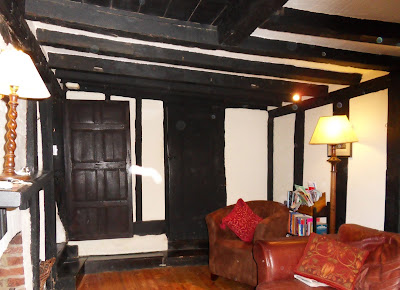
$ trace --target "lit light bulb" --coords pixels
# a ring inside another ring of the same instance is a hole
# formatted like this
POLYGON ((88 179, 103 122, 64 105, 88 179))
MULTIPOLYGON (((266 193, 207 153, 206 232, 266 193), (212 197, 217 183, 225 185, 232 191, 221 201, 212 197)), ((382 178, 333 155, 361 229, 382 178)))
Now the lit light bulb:
POLYGON ((301 98, 299 94, 294 94, 296 95, 293 95, 292 99, 294 99, 292 100, 296 102, 299 101, 301 98))

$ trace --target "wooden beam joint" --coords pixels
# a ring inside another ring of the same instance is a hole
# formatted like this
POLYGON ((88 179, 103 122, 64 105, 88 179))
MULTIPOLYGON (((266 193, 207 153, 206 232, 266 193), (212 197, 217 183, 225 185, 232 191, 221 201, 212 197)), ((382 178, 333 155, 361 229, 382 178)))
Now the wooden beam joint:
POLYGON ((235 1, 230 4, 223 15, 220 23, 218 26, 218 39, 220 44, 229 45, 238 45, 246 38, 271 15, 278 9, 280 9, 288 0, 257 0, 253 1, 243 0, 239 1, 235 1))

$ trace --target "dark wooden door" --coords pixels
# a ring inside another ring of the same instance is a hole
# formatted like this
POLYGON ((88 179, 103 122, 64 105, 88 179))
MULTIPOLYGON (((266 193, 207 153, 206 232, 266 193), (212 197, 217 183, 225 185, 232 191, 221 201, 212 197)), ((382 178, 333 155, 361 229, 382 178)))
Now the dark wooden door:
POLYGON ((65 140, 66 172, 66 187, 68 215, 68 231, 70 240, 100 239, 132 236, 133 223, 132 218, 132 208, 131 177, 127 175, 130 163, 129 105, 125 102, 82 101, 67 101, 67 107, 65 128, 66 136, 65 140))
POLYGON ((169 240, 184 240, 207 239, 208 235, 205 220, 207 214, 226 205, 226 194, 224 160, 224 108, 186 104, 167 104, 167 150, 169 170, 168 215, 168 234, 169 240))

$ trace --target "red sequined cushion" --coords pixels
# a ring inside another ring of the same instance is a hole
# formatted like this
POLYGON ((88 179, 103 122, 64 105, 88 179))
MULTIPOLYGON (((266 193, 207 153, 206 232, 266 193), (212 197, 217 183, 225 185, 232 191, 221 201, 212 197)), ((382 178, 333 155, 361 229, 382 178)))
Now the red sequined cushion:
POLYGON ((252 242, 254 235, 255 230, 257 225, 263 219, 255 214, 247 204, 241 199, 239 199, 236 204, 232 210, 227 216, 223 218, 220 227, 225 230, 227 225, 242 241, 248 242, 252 242))
POLYGON ((333 240, 323 235, 312 233, 310 237, 302 257, 294 272, 299 275, 314 279, 318 281, 339 289, 354 289, 354 284, 362 266, 369 253, 368 251, 359 249, 350 245, 333 240))

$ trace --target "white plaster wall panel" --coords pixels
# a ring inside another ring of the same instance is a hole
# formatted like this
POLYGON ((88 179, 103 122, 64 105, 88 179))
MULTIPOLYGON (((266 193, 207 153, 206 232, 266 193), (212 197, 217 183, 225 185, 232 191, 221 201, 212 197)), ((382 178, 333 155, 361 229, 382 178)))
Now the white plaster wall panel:
POLYGON ((273 157, 274 155, 273 166, 273 193, 274 201, 282 202, 287 199, 287 191, 292 190, 293 186, 294 155, 294 136, 295 118, 295 114, 290 114, 280 117, 274 118, 274 150, 273 157))
MULTIPOLYGON (((128 101, 129 103, 130 117, 130 135, 131 141, 130 139, 131 147, 130 145, 131 159, 131 165, 135 165, 136 163, 135 146, 135 138, 136 132, 135 134, 136 106, 136 99, 122 96, 115 96, 114 95, 110 96, 110 101, 128 101)), ((133 177, 131 173, 127 173, 130 175, 127 175, 131 178, 132 184, 132 202, 133 220, 135 223, 136 217, 136 201, 135 194, 136 180, 134 176, 133 177)))
POLYGON ((96 92, 75 91, 67 91, 66 96, 67 99, 74 100, 105 100, 105 94, 96 92))
POLYGON ((268 112, 263 110, 239 109, 226 109, 225 114, 225 161, 226 179, 227 201, 227 205, 236 203, 239 198, 243 198, 245 201, 254 200, 267 200, 267 170, 268 112))
POLYGON ((56 205, 56 243, 61 243, 66 242, 66 232, 59 215, 59 212, 57 204, 56 205))
POLYGON ((304 146, 304 156, 303 179, 303 185, 307 186, 309 181, 316 182, 318 191, 326 192, 327 200, 329 200, 330 180, 330 164, 326 160, 328 159, 327 154, 327 145, 310 145, 309 143, 320 116, 331 116, 333 113, 333 109, 332 104, 331 104, 305 111, 304 146))
POLYGON ((110 239, 104 240, 76 241, 71 241, 67 244, 72 245, 78 245, 78 252, 79 256, 104 255, 114 255, 130 253, 136 253, 149 252, 164 251, 168 250, 168 240, 165 234, 160 235, 135 236, 131 238, 110 239))
POLYGON ((164 172, 164 128, 163 124, 164 120, 163 107, 163 102, 154 100, 142 100, 142 167, 158 173, 162 180, 157 180, 157 176, 143 176, 142 181, 142 195, 143 221, 156 220, 165 220, 165 195, 164 172))
POLYGON ((385 196, 387 159, 387 131, 388 89, 355 98, 350 100, 350 121, 360 142, 353 143, 353 157, 349 159, 348 170, 347 209, 346 223, 354 223, 381 230, 384 230, 385 204, 385 196))

